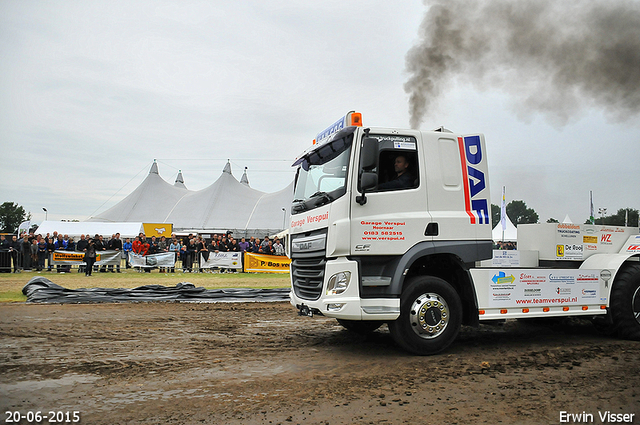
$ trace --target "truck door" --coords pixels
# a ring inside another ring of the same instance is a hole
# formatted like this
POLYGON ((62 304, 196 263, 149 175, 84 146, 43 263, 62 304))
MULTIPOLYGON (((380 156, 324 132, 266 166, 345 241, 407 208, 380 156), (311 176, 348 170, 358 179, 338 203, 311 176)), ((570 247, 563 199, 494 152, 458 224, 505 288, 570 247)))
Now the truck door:
POLYGON ((418 242, 433 239, 424 235, 430 220, 427 205, 426 183, 423 179, 424 173, 424 163, 420 152, 421 140, 420 132, 409 131, 401 133, 389 134, 374 133, 373 129, 367 137, 378 139, 378 154, 377 167, 371 171, 376 173, 378 178, 377 186, 366 191, 366 203, 360 204, 355 200, 359 193, 357 179, 354 179, 354 187, 352 191, 351 214, 352 220, 351 231, 352 255, 401 255, 418 242))

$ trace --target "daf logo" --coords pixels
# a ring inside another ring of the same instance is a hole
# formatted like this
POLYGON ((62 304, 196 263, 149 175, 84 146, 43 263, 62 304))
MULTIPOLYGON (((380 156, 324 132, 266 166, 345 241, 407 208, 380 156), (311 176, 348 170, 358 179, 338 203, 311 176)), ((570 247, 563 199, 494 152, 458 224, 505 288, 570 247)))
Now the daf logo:
POLYGON ((297 246, 299 250, 307 250, 311 249, 312 245, 312 242, 300 242, 302 243, 298 243, 297 246))

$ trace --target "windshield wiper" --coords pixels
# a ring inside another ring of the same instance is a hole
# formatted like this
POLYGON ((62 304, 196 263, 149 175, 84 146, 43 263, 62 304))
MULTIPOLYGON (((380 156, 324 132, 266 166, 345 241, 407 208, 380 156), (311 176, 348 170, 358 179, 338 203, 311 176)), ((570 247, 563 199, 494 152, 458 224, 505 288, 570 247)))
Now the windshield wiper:
POLYGON ((331 200, 331 196, 327 193, 323 191, 319 191, 313 194, 309 197, 310 199, 313 198, 318 197, 320 196, 329 198, 329 200, 331 200))
POLYGON ((332 201, 333 200, 331 196, 327 193, 322 191, 319 191, 310 196, 310 200, 317 197, 320 199, 317 199, 314 205, 317 207, 318 206, 323 205, 332 201))
POLYGON ((292 212, 297 213, 305 211, 308 209, 306 204, 304 200, 298 199, 294 199, 292 202, 292 212))

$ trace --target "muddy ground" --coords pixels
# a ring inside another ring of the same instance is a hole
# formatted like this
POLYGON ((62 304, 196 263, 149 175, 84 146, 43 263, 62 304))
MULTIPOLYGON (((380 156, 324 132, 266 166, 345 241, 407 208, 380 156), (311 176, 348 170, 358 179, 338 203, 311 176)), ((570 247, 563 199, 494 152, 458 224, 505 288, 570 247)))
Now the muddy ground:
POLYGON ((587 321, 567 320, 557 323, 527 323, 510 321, 500 326, 464 327, 456 343, 443 354, 429 357, 410 356, 395 346, 385 326, 367 338, 349 333, 330 318, 300 318, 288 303, 199 304, 153 303, 86 305, 30 305, 17 303, 0 305, 0 405, 3 421, 11 418, 5 411, 78 412, 83 424, 464 424, 565 424, 560 412, 593 414, 592 423, 602 423, 598 413, 634 414, 631 424, 640 422, 640 343, 600 336, 587 321))

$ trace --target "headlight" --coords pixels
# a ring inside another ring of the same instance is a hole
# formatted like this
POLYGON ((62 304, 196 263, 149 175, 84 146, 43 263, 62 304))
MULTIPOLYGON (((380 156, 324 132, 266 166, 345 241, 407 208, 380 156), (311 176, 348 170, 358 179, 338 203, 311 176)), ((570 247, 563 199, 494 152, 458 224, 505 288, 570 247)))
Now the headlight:
POLYGON ((330 277, 329 281, 327 286, 326 295, 335 295, 342 294, 348 287, 350 281, 351 273, 347 271, 337 273, 330 277))

